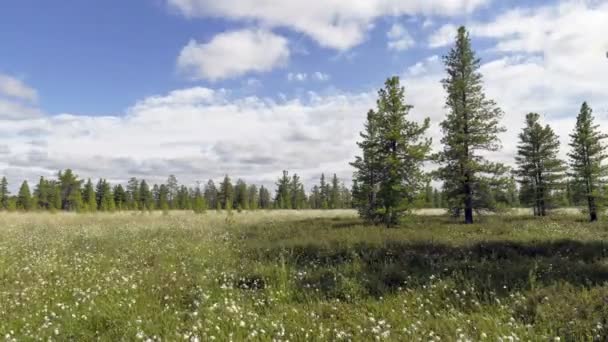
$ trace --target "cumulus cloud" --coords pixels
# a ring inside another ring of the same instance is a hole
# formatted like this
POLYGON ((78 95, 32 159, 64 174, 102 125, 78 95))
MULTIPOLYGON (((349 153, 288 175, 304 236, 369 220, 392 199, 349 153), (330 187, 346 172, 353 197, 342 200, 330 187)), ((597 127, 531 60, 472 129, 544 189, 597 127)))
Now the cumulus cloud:
POLYGON ((30 87, 18 79, 8 75, 0 74, 0 96, 8 97, 32 102, 37 100, 37 94, 36 90, 30 87))
POLYGON ((51 175, 59 169, 72 168, 83 177, 104 177, 116 181, 124 181, 130 176, 142 177, 155 182, 164 180, 168 174, 175 173, 185 184, 192 184, 197 180, 216 179, 227 173, 232 176, 272 185, 282 169, 300 173, 304 179, 317 178, 321 172, 337 172, 341 177, 349 178, 351 173, 348 163, 354 157, 356 136, 362 125, 367 108, 373 104, 373 93, 321 95, 310 93, 304 97, 276 100, 255 97, 233 97, 228 90, 193 87, 143 99, 129 108, 121 115, 103 117, 66 114, 47 116, 34 120, 12 121, 0 120, 0 126, 18 134, 0 134, 0 146, 11 146, 10 150, 0 153, 0 164, 4 164, 5 174, 23 172, 14 181, 27 177, 33 181, 40 175, 51 175))
POLYGON ((276 27, 285 27, 306 34, 322 46, 339 50, 347 50, 361 43, 377 18, 384 16, 421 15, 455 16, 470 13, 489 2, 489 0, 438 0, 416 1, 372 0, 297 0, 289 1, 225 0, 221 1, 213 0, 168 0, 169 5, 188 17, 216 17, 235 20, 255 21, 267 26, 276 27))
POLYGON ((287 39, 266 30, 258 29, 246 29, 221 33, 215 36, 208 42, 202 44, 192 39, 181 51, 177 60, 177 66, 179 70, 193 79, 205 79, 213 81, 240 76, 253 72, 267 72, 286 63, 290 55, 287 39))
POLYGON ((388 41, 387 46, 389 50, 399 51, 403 51, 409 49, 415 45, 415 41, 407 31, 405 27, 399 24, 393 24, 387 34, 388 41))

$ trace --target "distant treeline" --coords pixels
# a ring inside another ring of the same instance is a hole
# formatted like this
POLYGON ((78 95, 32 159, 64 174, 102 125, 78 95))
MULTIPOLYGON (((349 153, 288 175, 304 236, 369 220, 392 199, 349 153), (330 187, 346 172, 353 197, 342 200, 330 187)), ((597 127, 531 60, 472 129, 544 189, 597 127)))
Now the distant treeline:
POLYGON ((175 175, 170 175, 165 183, 150 186, 145 179, 130 178, 125 187, 121 184, 112 185, 105 179, 99 179, 95 185, 91 179, 85 180, 81 179, 70 169, 58 172, 56 179, 48 179, 42 176, 31 192, 28 181, 23 181, 16 195, 10 195, 6 176, 0 182, 0 209, 9 210, 32 211, 37 210, 85 212, 127 210, 192 210, 200 214, 208 209, 226 210, 283 209, 333 209, 352 208, 352 199, 350 190, 334 175, 330 182, 326 182, 325 175, 321 175, 319 184, 313 186, 308 195, 297 173, 290 177, 286 170, 278 180, 276 190, 273 195, 267 187, 250 184, 239 178, 234 185, 227 174, 217 187, 212 179, 203 186, 199 185, 192 187, 179 184, 175 175))

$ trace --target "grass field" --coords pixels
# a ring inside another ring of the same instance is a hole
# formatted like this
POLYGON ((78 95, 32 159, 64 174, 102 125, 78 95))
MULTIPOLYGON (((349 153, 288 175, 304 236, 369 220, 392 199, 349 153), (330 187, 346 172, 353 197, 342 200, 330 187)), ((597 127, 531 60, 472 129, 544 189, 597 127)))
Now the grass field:
POLYGON ((236 341, 240 340, 321 341, 333 340, 458 341, 477 340, 500 341, 608 341, 608 223, 589 224, 576 214, 537 219, 520 215, 488 216, 475 225, 465 226, 445 216, 419 215, 407 219, 400 227, 389 229, 365 225, 350 211, 262 211, 227 214, 214 212, 198 215, 188 213, 154 214, 125 213, 111 214, 0 214, 0 332, 6 340, 93 340, 236 341))

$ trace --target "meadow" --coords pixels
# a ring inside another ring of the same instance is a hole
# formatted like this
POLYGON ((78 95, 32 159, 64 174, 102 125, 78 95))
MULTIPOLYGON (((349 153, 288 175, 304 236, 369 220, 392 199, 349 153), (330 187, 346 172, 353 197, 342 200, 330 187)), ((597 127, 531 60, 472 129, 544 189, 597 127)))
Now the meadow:
POLYGON ((485 216, 474 225, 464 225, 434 210, 408 217, 400 226, 388 229, 364 224, 349 210, 315 211, 274 211, 230 213, 210 211, 200 215, 185 212, 92 214, 0 213, 0 335, 8 341, 37 340, 119 341, 123 340, 162 341, 326 341, 330 340, 435 341, 608 341, 608 223, 586 223, 584 216, 571 212, 558 213, 538 220, 522 214, 485 216))

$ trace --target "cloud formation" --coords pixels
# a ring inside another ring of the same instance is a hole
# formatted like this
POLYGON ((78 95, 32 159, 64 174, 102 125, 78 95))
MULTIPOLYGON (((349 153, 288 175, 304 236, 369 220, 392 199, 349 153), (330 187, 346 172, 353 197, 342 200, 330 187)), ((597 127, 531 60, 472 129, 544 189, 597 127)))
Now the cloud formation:
POLYGON ((227 0, 168 0, 169 5, 188 17, 214 17, 232 20, 254 21, 262 25, 272 27, 285 27, 305 34, 322 46, 338 50, 347 50, 361 43, 377 18, 385 16, 418 15, 439 16, 454 16, 470 13, 488 3, 490 0, 436 0, 414 1, 372 0, 293 0, 289 1, 227 0))
POLYGON ((236 31, 231 31, 218 34, 208 42, 202 44, 192 39, 181 51, 177 60, 177 66, 180 71, 191 78, 197 80, 205 79, 213 81, 241 76, 251 72, 268 72, 276 67, 286 65, 290 55, 287 39, 266 30, 256 29, 245 29, 236 31))

